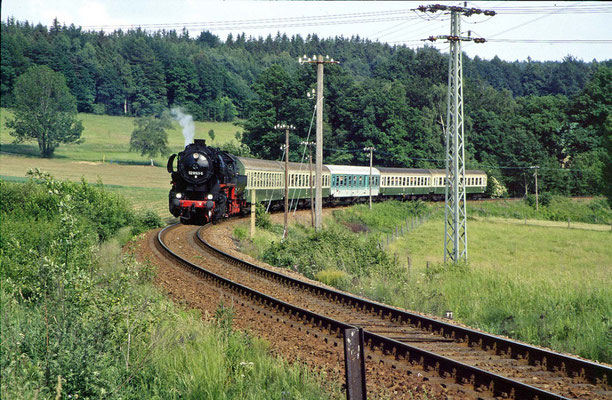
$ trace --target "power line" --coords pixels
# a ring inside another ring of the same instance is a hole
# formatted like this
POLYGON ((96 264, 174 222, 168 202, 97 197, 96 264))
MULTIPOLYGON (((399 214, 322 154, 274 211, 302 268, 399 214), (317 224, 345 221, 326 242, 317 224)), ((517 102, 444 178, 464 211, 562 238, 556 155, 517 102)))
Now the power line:
POLYGON ((572 14, 597 14, 612 13, 612 5, 585 5, 575 4, 562 7, 562 8, 555 6, 520 7, 496 7, 490 8, 498 14, 510 15, 511 14, 518 14, 522 15, 531 14, 545 14, 549 13, 572 14))
MULTIPOLYGON (((506 166, 482 164, 469 165, 469 168, 499 169, 516 170, 524 170, 531 169, 531 166, 506 166)), ((541 170, 574 172, 587 172, 588 170, 583 169, 567 168, 540 167, 541 170)), ((326 152, 355 153, 363 153, 363 148, 353 149, 326 148, 326 152)), ((402 158, 418 161, 439 162, 444 162, 446 159, 436 158, 427 158, 406 156, 402 156, 402 158)), ((382 150, 378 150, 377 153, 384 156, 393 156, 397 153, 390 153, 382 150)), ((407 168, 405 167, 397 167, 400 168, 407 168)))
MULTIPOLYGON (((503 39, 487 39, 486 42, 499 43, 513 43, 536 44, 564 44, 568 43, 585 44, 607 44, 612 43, 612 39, 503 39)), ((402 43, 406 44, 411 43, 420 43, 423 41, 417 40, 406 40, 404 41, 391 41, 386 43, 393 44, 398 44, 402 43)), ((435 42, 432 44, 442 44, 446 46, 447 42, 435 42)))
POLYGON ((324 15, 304 17, 286 17, 258 19, 215 21, 184 22, 164 23, 136 24, 95 25, 83 26, 86 29, 109 28, 132 28, 136 27, 149 28, 194 27, 206 27, 210 29, 234 29, 260 27, 272 27, 301 26, 355 23, 387 21, 413 19, 418 19, 418 17, 413 15, 411 10, 408 9, 404 10, 395 10, 344 14, 324 15))
POLYGON ((596 44, 603 44, 612 43, 612 39, 489 39, 488 42, 519 43, 549 43, 553 44, 560 43, 573 43, 596 44))

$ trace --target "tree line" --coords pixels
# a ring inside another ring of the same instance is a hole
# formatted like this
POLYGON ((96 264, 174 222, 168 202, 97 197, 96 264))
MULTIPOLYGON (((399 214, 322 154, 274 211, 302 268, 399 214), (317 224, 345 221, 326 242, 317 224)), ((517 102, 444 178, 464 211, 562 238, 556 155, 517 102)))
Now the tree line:
MULTIPOLYGON (((274 159, 280 157, 279 137, 272 127, 279 122, 287 122, 299 127, 291 142, 294 150, 308 134, 314 105, 305 95, 315 84, 315 70, 310 66, 297 64, 297 57, 307 54, 328 54, 341 61, 341 65, 327 68, 325 79, 325 163, 366 163, 366 155, 360 149, 366 146, 376 146, 376 164, 385 166, 443 168, 443 121, 446 117, 447 56, 431 46, 415 50, 353 37, 320 38, 316 35, 288 37, 284 34, 259 38, 229 35, 225 41, 207 31, 192 39, 186 31, 163 30, 151 33, 139 29, 109 33, 89 31, 73 26, 61 26, 56 21, 49 27, 9 19, 1 23, 2 45, 1 93, 3 108, 16 102, 14 88, 17 80, 31 65, 46 65, 63 75, 79 111, 115 115, 160 115, 167 107, 181 106, 197 120, 231 121, 238 117, 246 130, 242 140, 256 156, 274 159)), ((528 167, 539 165, 542 190, 568 194, 602 193, 609 186, 610 144, 611 60, 584 62, 569 56, 560 62, 503 61, 496 57, 490 61, 464 56, 464 78, 466 157, 467 167, 485 169, 507 186, 512 194, 522 193, 532 180, 528 167)), ((300 158, 297 151, 291 154, 296 161, 300 158)))

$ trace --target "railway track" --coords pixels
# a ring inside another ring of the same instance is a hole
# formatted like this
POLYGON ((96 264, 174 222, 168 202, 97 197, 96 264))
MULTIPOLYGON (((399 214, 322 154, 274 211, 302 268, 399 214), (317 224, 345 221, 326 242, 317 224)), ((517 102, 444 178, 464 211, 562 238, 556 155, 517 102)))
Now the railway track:
POLYGON ((408 375, 418 367, 453 385, 472 388, 474 397, 491 397, 525 399, 606 398, 612 397, 610 386, 612 370, 605 366, 436 320, 302 281, 244 261, 211 246, 203 237, 210 225, 185 238, 192 246, 200 246, 207 256, 223 262, 209 263, 206 269, 187 260, 165 243, 164 238, 177 227, 172 226, 160 231, 156 244, 161 251, 180 264, 249 302, 255 302, 271 311, 305 325, 310 329, 322 332, 322 336, 341 337, 344 329, 351 327, 363 327, 368 359, 388 364, 391 368, 405 370, 408 375))

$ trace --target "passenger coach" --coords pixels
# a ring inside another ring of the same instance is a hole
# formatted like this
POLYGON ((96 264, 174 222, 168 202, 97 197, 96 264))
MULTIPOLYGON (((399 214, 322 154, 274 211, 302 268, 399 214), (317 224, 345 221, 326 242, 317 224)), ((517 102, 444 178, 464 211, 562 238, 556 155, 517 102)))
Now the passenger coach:
MULTIPOLYGON (((331 181, 330 196, 333 198, 350 198, 355 199, 361 197, 366 197, 370 195, 370 167, 354 166, 325 165, 330 172, 331 176, 331 181)), ((379 196, 380 171, 376 168, 371 168, 372 180, 372 196, 379 196)))
MULTIPOLYGON (((263 160, 243 157, 237 157, 239 164, 239 173, 246 176, 245 200, 250 204, 252 197, 251 190, 255 190, 256 202, 271 202, 275 205, 280 205, 284 199, 285 171, 285 166, 284 162, 263 160)), ((295 199, 300 202, 300 206, 310 199, 310 193, 309 164, 289 162, 289 199, 295 199)), ((322 183, 322 191, 324 199, 330 195, 330 170, 325 166, 323 166, 322 183)), ((313 168, 312 175, 314 193, 314 179, 315 173, 313 168)))

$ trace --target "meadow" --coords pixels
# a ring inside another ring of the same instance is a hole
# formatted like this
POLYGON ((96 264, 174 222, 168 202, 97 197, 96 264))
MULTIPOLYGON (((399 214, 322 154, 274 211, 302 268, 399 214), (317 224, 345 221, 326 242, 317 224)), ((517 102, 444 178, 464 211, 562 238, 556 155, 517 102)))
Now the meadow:
MULTIPOLYGON (((155 167, 151 167, 149 159, 136 152, 129 152, 129 144, 134 118, 130 117, 78 114, 84 125, 82 137, 85 141, 81 144, 60 145, 51 159, 40 158, 37 143, 33 141, 15 144, 5 125, 5 121, 11 115, 11 111, 3 108, 0 113, 0 178, 11 181, 25 181, 27 171, 36 168, 50 173, 57 179, 66 179, 79 182, 82 178, 91 183, 102 182, 107 190, 124 195, 137 209, 152 209, 165 219, 171 217, 167 209, 167 196, 170 185, 170 177, 166 170, 167 157, 154 157, 155 167)), ((235 134, 243 129, 231 123, 213 122, 195 122, 195 138, 205 139, 207 143, 215 145, 236 141, 235 134), (212 142, 208 133, 211 128, 215 131, 215 138, 212 142)), ((174 122, 174 129, 168 132, 169 146, 172 152, 181 151, 184 147, 184 139, 179 125, 174 122)))
MULTIPOLYGON (((131 134, 134 128, 134 118, 130 117, 87 114, 79 113, 78 118, 83 122, 84 130, 81 137, 85 141, 80 144, 62 144, 55 150, 54 159, 66 160, 148 165, 150 162, 147 156, 141 156, 139 152, 129 152, 129 145, 131 134)), ((231 123, 221 122, 199 122, 195 121, 195 138, 206 140, 208 144, 218 145, 236 140, 236 132, 242 132, 242 128, 231 123), (214 129, 215 139, 211 140, 207 132, 214 129)), ((35 141, 13 144, 14 137, 10 136, 4 122, 13 114, 9 109, 1 108, 0 113, 0 145, 3 153, 8 153, 38 157, 39 153, 38 145, 35 141)), ((177 122, 173 122, 173 129, 168 131, 168 145, 172 152, 178 152, 184 148, 184 140, 180 126, 177 122)), ((158 157, 154 158, 156 165, 165 166, 168 157, 158 157)))
POLYGON ((469 265, 443 265, 443 218, 438 205, 393 202, 375 205, 371 213, 366 206, 355 206, 343 211, 337 210, 326 222, 326 228, 319 234, 307 227, 296 225, 290 230, 289 239, 281 243, 282 226, 273 225, 267 229, 260 229, 253 241, 246 238, 246 224, 236 227, 234 234, 245 251, 274 265, 297 269, 308 276, 344 290, 406 309, 442 316, 450 309, 459 322, 496 334, 501 334, 527 342, 605 362, 612 362, 612 250, 610 246, 611 232, 557 227, 523 225, 521 220, 494 220, 470 218, 468 222, 469 265), (428 215, 429 219, 423 225, 396 239, 381 250, 379 244, 393 229, 412 215, 428 215))

